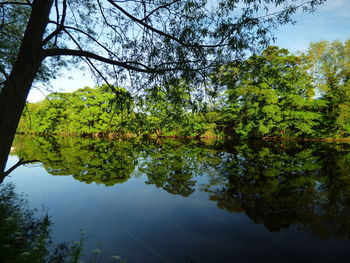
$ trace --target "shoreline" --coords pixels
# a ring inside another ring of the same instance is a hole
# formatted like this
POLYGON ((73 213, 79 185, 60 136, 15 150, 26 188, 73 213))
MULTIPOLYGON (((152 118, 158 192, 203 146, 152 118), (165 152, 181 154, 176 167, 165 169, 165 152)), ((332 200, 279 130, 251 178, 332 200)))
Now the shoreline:
MULTIPOLYGON (((236 138, 233 136, 201 136, 179 135, 154 135, 156 134, 148 135, 140 135, 127 133, 125 134, 113 133, 115 132, 109 133, 64 133, 37 133, 33 132, 29 133, 23 132, 16 132, 16 134, 23 135, 53 136, 57 136, 68 137, 72 136, 75 137, 80 137, 87 138, 85 137, 98 138, 106 138, 110 139, 117 138, 151 138, 155 139, 159 138, 182 139, 197 139, 220 140, 232 140, 236 138)), ((267 137, 256 137, 248 138, 248 140, 254 140, 254 139, 266 141, 287 141, 324 142, 350 142, 350 138, 303 138, 281 137, 271 137, 265 136, 267 137)))

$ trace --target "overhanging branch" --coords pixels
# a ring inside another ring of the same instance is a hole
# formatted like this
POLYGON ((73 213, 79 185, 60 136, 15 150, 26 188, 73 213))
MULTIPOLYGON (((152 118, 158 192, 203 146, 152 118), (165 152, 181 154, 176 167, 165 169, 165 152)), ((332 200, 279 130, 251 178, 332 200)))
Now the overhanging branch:
POLYGON ((86 51, 82 50, 66 49, 45 49, 42 54, 43 54, 44 59, 45 57, 56 56, 71 56, 88 58, 92 59, 112 65, 118 66, 129 70, 146 73, 155 73, 160 74, 166 72, 164 71, 176 70, 174 69, 161 69, 151 68, 138 62, 135 62, 135 64, 142 65, 143 68, 138 67, 131 65, 134 62, 122 62, 118 61, 98 55, 91 52, 86 51))
POLYGON ((17 168, 22 165, 36 162, 42 162, 39 160, 29 160, 25 161, 24 159, 19 159, 19 160, 16 164, 11 167, 6 171, 2 173, 0 173, 0 184, 3 183, 4 180, 6 176, 7 176, 17 168))

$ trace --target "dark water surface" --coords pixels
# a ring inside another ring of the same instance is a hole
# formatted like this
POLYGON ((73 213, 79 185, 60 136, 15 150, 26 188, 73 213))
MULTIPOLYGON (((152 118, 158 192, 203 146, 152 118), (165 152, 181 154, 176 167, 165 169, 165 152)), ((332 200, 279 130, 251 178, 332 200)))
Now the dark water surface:
POLYGON ((84 247, 84 261, 88 262, 93 249, 100 248, 99 262, 111 262, 111 255, 119 254, 127 263, 142 262, 345 262, 350 262, 350 145, 337 143, 262 142, 235 143, 165 140, 161 141, 119 140, 112 141, 97 139, 28 137, 17 136, 8 165, 14 164, 20 158, 41 160, 43 164, 38 163, 17 168, 6 181, 15 183, 18 192, 27 193, 31 207, 43 208, 52 216, 54 240, 58 242, 78 240, 82 228, 88 237, 84 247))

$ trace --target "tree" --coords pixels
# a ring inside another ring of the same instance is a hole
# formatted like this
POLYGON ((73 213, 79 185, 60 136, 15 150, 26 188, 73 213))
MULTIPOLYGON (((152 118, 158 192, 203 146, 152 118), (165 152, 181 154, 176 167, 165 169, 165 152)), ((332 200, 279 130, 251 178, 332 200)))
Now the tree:
MULTIPOLYGON (((71 105, 73 106, 70 110, 70 119, 67 125, 66 131, 78 133, 89 133, 108 132, 110 128, 110 124, 115 114, 114 113, 112 107, 111 102, 114 97, 111 93, 104 91, 105 87, 103 86, 101 87, 92 88, 86 87, 78 90, 72 93, 71 100, 71 105)), ((113 88, 117 90, 116 86, 113 88)))
POLYGON ((186 113, 190 110, 191 104, 190 84, 178 79, 173 79, 171 82, 151 88, 145 89, 145 93, 140 100, 136 108, 137 112, 141 113, 143 120, 139 118, 135 120, 138 124, 139 127, 143 126, 143 133, 150 135, 154 134, 157 136, 170 135, 174 135, 174 133, 178 132, 178 128, 185 117, 186 113))
POLYGON ((309 49, 305 55, 307 67, 311 74, 314 82, 318 89, 319 97, 327 102, 327 107, 324 111, 325 119, 322 129, 325 134, 340 137, 350 136, 350 40, 348 40, 343 43, 339 41, 330 42, 326 41, 311 43, 309 49))
POLYGON ((224 110, 229 119, 233 124, 235 128, 235 133, 243 137, 262 136, 299 136, 312 135, 315 133, 314 129, 320 122, 323 116, 317 111, 322 106, 323 100, 313 100, 313 88, 311 79, 302 65, 302 61, 301 57, 289 54, 288 50, 279 48, 274 46, 270 46, 259 55, 254 55, 244 62, 238 63, 224 67, 221 73, 221 83, 227 86, 228 98, 228 107, 224 110))
MULTIPOLYGON (((130 1, 96 0, 92 1, 78 0, 20 0, 10 1, 2 0, 0 4, 0 14, 3 18, 0 26, 2 42, 5 31, 11 30, 10 22, 18 12, 9 12, 13 9, 26 10, 30 15, 27 23, 26 16, 14 25, 21 24, 15 32, 14 60, 1 61, 1 77, 0 112, 0 133, 1 137, 0 170, 4 170, 5 164, 28 93, 44 62, 53 61, 64 62, 66 57, 72 57, 74 62, 85 61, 90 68, 103 79, 107 80, 103 72, 122 80, 129 76, 127 83, 141 83, 150 82, 169 77, 179 77, 200 80, 214 67, 226 61, 239 58, 248 50, 252 50, 257 45, 265 45, 272 37, 272 29, 281 24, 292 22, 292 14, 299 10, 312 11, 326 0, 295 1, 283 0, 250 0, 240 1, 225 0, 208 2, 204 0, 152 0, 130 1), (101 65, 111 65, 104 69, 101 65), (144 74, 149 74, 145 79, 144 74)), ((2 53, 12 49, 10 47, 2 47, 2 53)))
POLYGON ((118 97, 110 93, 106 84, 102 86, 97 86, 93 88, 87 87, 82 88, 72 93, 63 93, 57 92, 49 94, 44 101, 33 103, 27 103, 27 107, 23 114, 17 129, 18 132, 44 134, 83 134, 104 133, 113 132, 119 130, 124 117, 128 112, 133 102, 129 94, 125 89, 117 87, 112 87, 119 92, 118 97))

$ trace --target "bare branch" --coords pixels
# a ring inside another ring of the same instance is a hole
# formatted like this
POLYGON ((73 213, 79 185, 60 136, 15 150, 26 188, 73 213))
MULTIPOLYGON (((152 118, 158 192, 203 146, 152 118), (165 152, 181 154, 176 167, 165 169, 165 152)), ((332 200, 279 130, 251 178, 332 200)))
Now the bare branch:
POLYGON ((140 68, 130 65, 132 62, 127 63, 118 61, 94 54, 94 53, 82 50, 64 49, 47 49, 42 51, 42 53, 44 57, 55 56, 72 56, 89 58, 102 62, 112 65, 114 65, 127 69, 139 72, 150 73, 163 73, 164 71, 165 70, 160 70, 154 69, 144 66, 145 68, 144 69, 140 68))
POLYGON ((6 176, 7 176, 17 168, 22 165, 36 162, 41 162, 38 160, 30 160, 24 161, 24 159, 20 159, 16 164, 11 167, 6 171, 2 173, 0 173, 0 184, 1 184, 6 176))
POLYGON ((67 0, 63 0, 62 4, 63 6, 62 13, 61 22, 60 20, 60 25, 63 26, 65 22, 67 11, 67 0))
POLYGON ((58 25, 59 16, 58 9, 57 5, 56 7, 57 17, 57 22, 53 22, 57 25, 56 30, 55 30, 44 39, 42 43, 42 46, 45 46, 51 39, 55 37, 55 45, 57 41, 57 37, 62 30, 64 29, 64 24, 66 16, 67 6, 67 0, 63 0, 63 7, 61 20, 58 25))

